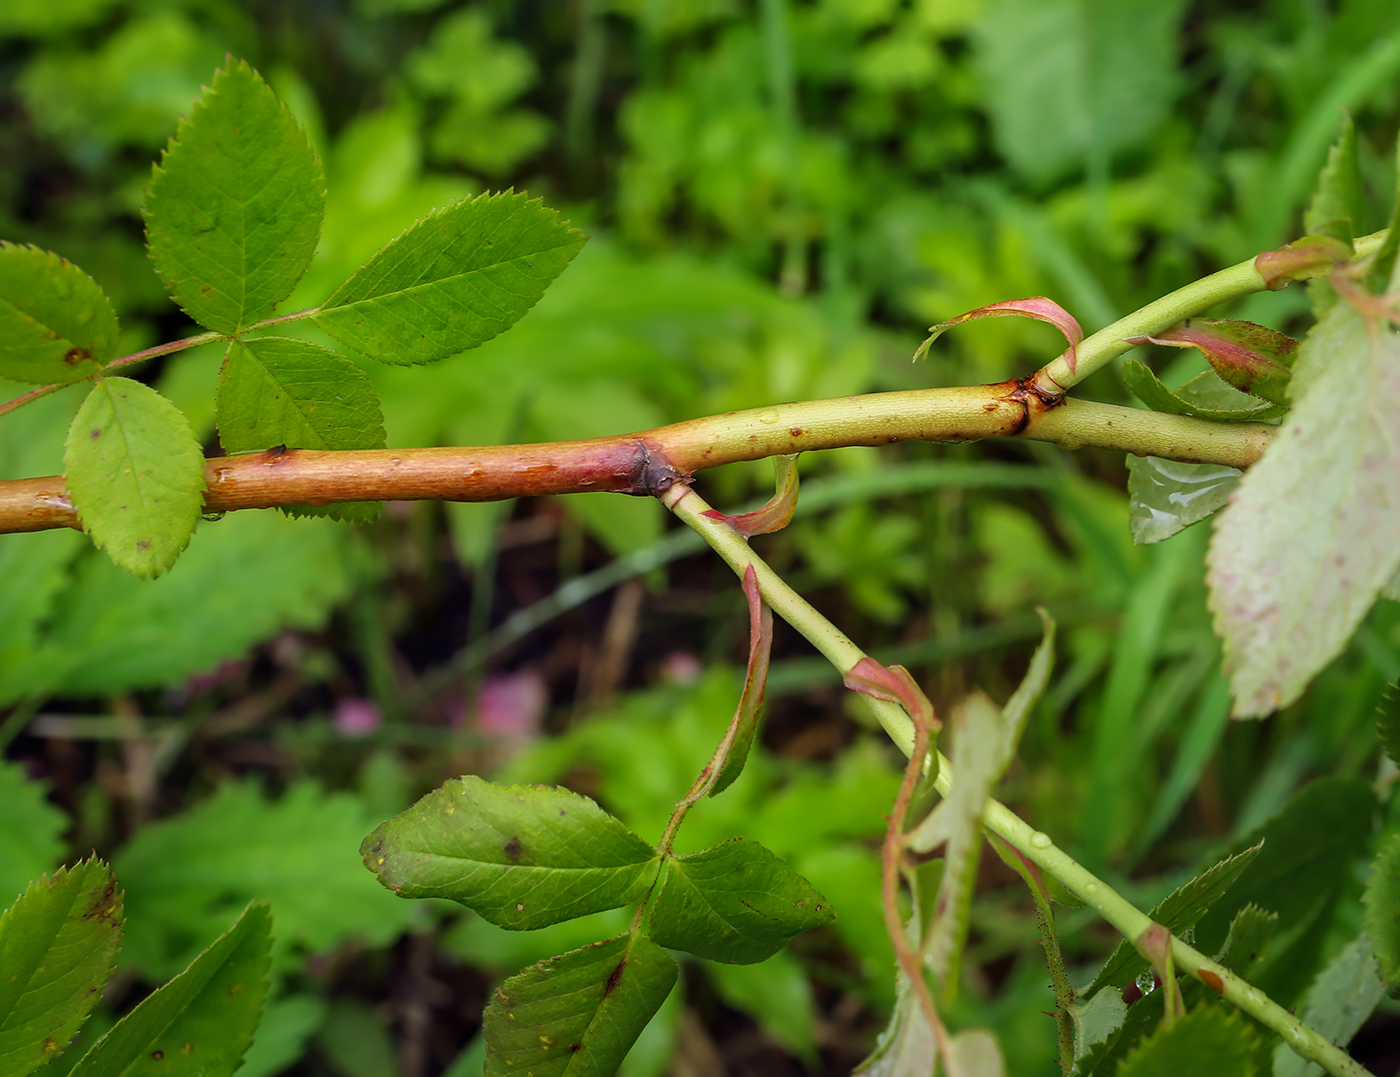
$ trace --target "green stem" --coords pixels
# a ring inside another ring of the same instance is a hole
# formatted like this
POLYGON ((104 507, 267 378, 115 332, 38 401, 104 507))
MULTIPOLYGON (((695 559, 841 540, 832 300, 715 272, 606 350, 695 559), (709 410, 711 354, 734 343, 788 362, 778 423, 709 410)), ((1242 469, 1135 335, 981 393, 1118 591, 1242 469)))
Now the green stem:
MULTIPOLYGON (((679 483, 661 495, 662 503, 696 532, 742 577, 752 566, 764 601, 807 639, 844 675, 866 654, 783 581, 727 523, 703 515, 711 508, 690 487, 679 483)), ((1301 1057, 1316 1062, 1335 1077, 1373 1077, 1365 1067, 1241 978, 1173 936, 1170 953, 1176 965, 1274 1031, 1301 1057)), ((1046 834, 1036 831, 996 799, 989 798, 984 811, 983 826, 1020 850, 1029 861, 1050 874, 1130 940, 1138 940, 1154 921, 1055 845, 1046 834)), ((915 744, 913 722, 900 706, 867 696, 861 696, 887 733, 907 757, 915 744)), ((950 794, 953 779, 950 763, 939 753, 935 783, 942 796, 950 794)))
MULTIPOLYGON (((1268 284, 1255 267, 1255 259, 1251 258, 1201 279, 1158 299, 1091 335, 1077 346, 1075 365, 1071 367, 1067 353, 1062 354, 1037 372, 1034 382, 1038 388, 1053 395, 1060 395, 1133 347, 1126 338, 1155 335, 1218 304, 1266 290, 1268 284)), ((1356 256, 1360 258, 1375 253, 1388 233, 1381 231, 1354 241, 1356 256)))

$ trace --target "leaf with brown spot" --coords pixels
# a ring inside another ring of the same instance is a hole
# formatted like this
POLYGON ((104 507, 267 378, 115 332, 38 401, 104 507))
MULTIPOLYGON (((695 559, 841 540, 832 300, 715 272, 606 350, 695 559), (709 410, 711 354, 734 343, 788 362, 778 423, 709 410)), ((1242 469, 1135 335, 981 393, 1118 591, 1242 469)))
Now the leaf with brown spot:
POLYGON ((95 1004, 114 967, 122 932, 122 902, 110 867, 95 858, 34 881, 0 919, 0 1053, 0 1073, 8 1077, 24 1077, 63 1052, 95 1004))
POLYGON ((542 1077, 612 1077, 636 1039, 669 994, 679 974, 676 964, 658 944, 638 933, 603 941, 538 963, 513 976, 494 992, 482 1020, 487 1049, 485 1077, 524 1073, 542 1077))
POLYGON ((240 1066, 259 1022, 268 987, 271 940, 271 916, 267 904, 250 905, 230 930, 217 939, 184 971, 150 995, 95 1044, 72 1071, 70 1077, 228 1077, 240 1066))
POLYGON ((447 783, 375 830, 360 846, 365 865, 378 876, 382 884, 405 898, 436 897, 457 901, 497 925, 516 930, 536 928, 622 905, 639 898, 655 877, 658 865, 655 849, 589 799, 565 789, 523 785, 497 785, 470 774, 447 783))
POLYGON ((738 837, 698 853, 667 859, 664 873, 648 910, 648 931, 659 944, 712 960, 746 965, 766 959, 797 935, 832 921, 836 916, 830 902, 787 864, 759 843, 738 837))
POLYGON ((70 383, 94 376, 105 362, 117 355, 118 322, 110 301, 99 285, 80 269, 55 254, 32 247, 0 242, 0 377, 31 384, 70 383))

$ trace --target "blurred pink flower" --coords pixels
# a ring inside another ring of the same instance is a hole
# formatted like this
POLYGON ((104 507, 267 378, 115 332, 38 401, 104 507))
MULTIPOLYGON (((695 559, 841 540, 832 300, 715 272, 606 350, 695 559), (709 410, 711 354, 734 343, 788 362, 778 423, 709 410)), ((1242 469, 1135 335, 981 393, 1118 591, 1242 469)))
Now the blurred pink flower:
POLYGON ((365 698, 345 698, 337 701, 333 714, 333 724, 336 732, 345 737, 362 737, 373 733, 381 724, 381 714, 378 705, 365 698))
POLYGON ((702 664, 696 656, 690 652, 676 651, 666 656, 662 663, 661 672, 664 681, 681 685, 689 685, 698 681, 703 672, 702 664))
POLYGON ((548 693, 543 677, 535 670, 525 670, 515 673, 490 676, 484 682, 476 702, 476 726, 486 738, 517 742, 527 742, 537 737, 548 702, 548 693))

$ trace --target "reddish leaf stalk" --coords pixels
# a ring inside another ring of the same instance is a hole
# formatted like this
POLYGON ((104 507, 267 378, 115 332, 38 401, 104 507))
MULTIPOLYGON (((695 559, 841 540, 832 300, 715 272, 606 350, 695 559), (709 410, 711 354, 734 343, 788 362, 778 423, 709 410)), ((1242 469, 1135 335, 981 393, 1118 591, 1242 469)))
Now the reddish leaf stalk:
MULTIPOLYGON (((923 1014, 934 1034, 940 1054, 948 1061, 948 1037, 930 993, 919 954, 911 944, 900 916, 898 897, 900 873, 906 842, 905 823, 915 790, 923 774, 924 762, 929 752, 933 724, 936 720, 931 709, 918 706, 908 712, 914 720, 914 743, 891 814, 882 848, 882 868, 881 889, 883 918, 900 966, 918 997, 923 1014)), ((873 659, 865 658, 858 665, 880 666, 873 659)), ((878 691, 870 691, 877 698, 891 698, 878 691)), ((847 674, 847 686, 859 691, 866 690, 852 685, 847 674)), ((900 674, 908 675, 901 667, 900 674)))
POLYGON ((750 749, 764 701, 771 654, 773 617, 771 609, 762 601, 755 570, 751 565, 745 572, 742 584, 748 603, 750 618, 750 645, 745 684, 735 713, 720 743, 684 798, 676 806, 658 847, 662 855, 669 854, 680 826, 689 810, 704 797, 717 795, 731 784, 741 771, 750 749))

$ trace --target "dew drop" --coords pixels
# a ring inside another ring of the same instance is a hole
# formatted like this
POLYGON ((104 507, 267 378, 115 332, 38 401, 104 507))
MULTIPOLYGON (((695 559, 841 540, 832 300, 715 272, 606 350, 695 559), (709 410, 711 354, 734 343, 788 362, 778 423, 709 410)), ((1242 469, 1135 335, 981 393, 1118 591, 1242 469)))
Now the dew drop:
POLYGON ((1135 981, 1136 985, 1141 993, 1145 996, 1152 993, 1156 987, 1156 980, 1154 972, 1150 969, 1148 969, 1138 975, 1135 981))
POLYGON ((1099 887, 1097 883, 1090 882, 1086 884, 1085 891, 1087 894, 1094 895, 1098 893, 1099 887))
POLYGON ((1030 843, 1032 847, 1039 849, 1046 849, 1052 846, 1052 840, 1048 835, 1042 832, 1034 832, 1030 838, 1030 843))
POLYGON ((774 409, 765 409, 759 413, 758 418, 760 422, 770 425, 775 424, 779 421, 779 413, 774 409))

